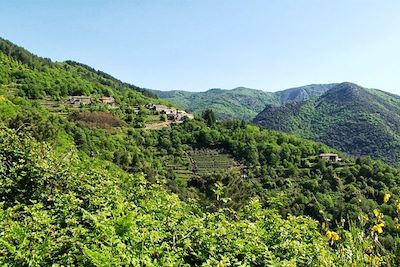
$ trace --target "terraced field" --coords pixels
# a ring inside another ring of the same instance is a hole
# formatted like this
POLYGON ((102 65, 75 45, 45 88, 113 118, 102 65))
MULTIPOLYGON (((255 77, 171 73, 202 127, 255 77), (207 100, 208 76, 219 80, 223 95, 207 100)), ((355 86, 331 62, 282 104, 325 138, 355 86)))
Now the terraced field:
POLYGON ((173 160, 167 160, 166 166, 170 169, 171 173, 174 175, 176 183, 181 186, 186 187, 188 181, 189 181, 193 174, 192 165, 189 157, 187 156, 188 157, 180 158, 179 161, 173 160))
POLYGON ((166 165, 169 167, 171 172, 175 177, 176 182, 181 185, 185 186, 191 177, 197 175, 203 175, 209 173, 218 172, 222 172, 230 170, 237 170, 239 173, 241 170, 240 165, 228 154, 218 150, 212 149, 193 149, 187 151, 187 157, 181 158, 179 162, 173 161, 167 161, 166 165))
POLYGON ((49 99, 45 99, 41 100, 37 100, 40 104, 51 112, 53 113, 57 113, 59 115, 66 115, 68 114, 68 110, 73 111, 79 111, 79 107, 69 106, 68 107, 60 101, 49 99))
POLYGON ((188 153, 192 161, 193 173, 199 175, 216 172, 222 171, 226 171, 231 169, 235 169, 240 170, 240 167, 230 155, 221 151, 212 149, 195 149, 197 150, 192 150, 188 153))

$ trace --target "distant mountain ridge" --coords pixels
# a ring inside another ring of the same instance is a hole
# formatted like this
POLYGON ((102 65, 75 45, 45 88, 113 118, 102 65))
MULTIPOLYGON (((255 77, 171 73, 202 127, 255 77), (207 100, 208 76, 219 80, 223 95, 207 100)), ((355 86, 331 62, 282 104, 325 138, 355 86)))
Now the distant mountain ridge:
POLYGON ((345 82, 336 85, 318 98, 295 103, 289 103, 280 107, 269 105, 252 121, 263 127, 282 131, 297 134, 303 137, 320 141, 347 153, 354 155, 370 155, 375 158, 396 164, 400 164, 400 96, 373 89, 367 89, 352 83, 345 82))
POLYGON ((328 84, 313 84, 299 87, 291 88, 282 91, 278 91, 274 93, 279 96, 281 104, 284 104, 290 102, 298 102, 307 100, 321 95, 332 88, 338 84, 336 83, 332 83, 328 84))
POLYGON ((184 108, 196 113, 200 113, 207 109, 212 109, 216 114, 219 119, 238 119, 251 120, 268 105, 280 106, 289 102, 295 102, 307 100, 319 96, 337 84, 314 84, 305 86, 298 87, 276 92, 268 92, 260 90, 243 87, 238 87, 230 90, 215 88, 202 92, 190 92, 178 90, 176 91, 161 91, 153 90, 152 92, 159 97, 166 99, 184 108))

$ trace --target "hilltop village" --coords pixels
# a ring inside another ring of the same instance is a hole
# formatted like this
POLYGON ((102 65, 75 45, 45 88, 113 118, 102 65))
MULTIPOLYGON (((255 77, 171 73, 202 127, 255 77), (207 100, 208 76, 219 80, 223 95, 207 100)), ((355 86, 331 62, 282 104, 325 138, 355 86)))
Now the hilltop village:
POLYGON ((130 124, 136 128, 144 128, 154 130, 160 129, 168 127, 172 124, 178 124, 187 119, 193 119, 194 115, 183 110, 165 105, 152 103, 143 104, 137 103, 130 105, 123 103, 119 104, 115 97, 102 95, 98 96, 76 95, 78 96, 69 96, 61 100, 57 100, 49 98, 38 101, 50 111, 59 115, 68 116, 76 120, 81 120, 101 127, 118 126, 122 126, 124 123, 118 114, 122 111, 127 114, 125 117, 125 123, 130 124))

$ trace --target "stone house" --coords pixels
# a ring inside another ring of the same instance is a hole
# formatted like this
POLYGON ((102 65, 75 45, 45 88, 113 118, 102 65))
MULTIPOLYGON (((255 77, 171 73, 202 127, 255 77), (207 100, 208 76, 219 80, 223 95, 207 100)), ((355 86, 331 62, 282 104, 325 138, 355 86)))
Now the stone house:
POLYGON ((342 160, 337 154, 331 153, 323 153, 319 155, 319 158, 323 159, 329 162, 336 163, 341 161, 342 160))
POLYGON ((193 115, 182 110, 178 110, 174 108, 170 108, 164 105, 151 105, 149 108, 152 110, 154 110, 164 114, 166 114, 168 119, 176 121, 180 121, 184 119, 183 118, 187 117, 189 119, 193 119, 194 117, 193 115))
POLYGON ((100 97, 99 100, 101 103, 110 105, 114 105, 115 103, 115 99, 113 97, 109 97, 103 96, 104 97, 100 97))

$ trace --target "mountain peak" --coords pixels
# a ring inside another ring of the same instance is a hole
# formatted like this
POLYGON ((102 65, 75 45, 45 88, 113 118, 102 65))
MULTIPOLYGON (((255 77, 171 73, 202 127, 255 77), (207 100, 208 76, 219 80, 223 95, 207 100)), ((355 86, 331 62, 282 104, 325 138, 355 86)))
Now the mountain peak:
POLYGON ((356 103, 370 98, 370 95, 366 89, 354 83, 348 82, 344 82, 339 84, 338 84, 329 90, 324 94, 320 97, 320 101, 338 102, 343 103, 353 102, 356 103))
POLYGON ((341 90, 357 92, 358 91, 363 90, 365 89, 361 86, 354 83, 348 82, 342 82, 333 87, 331 90, 341 90))

